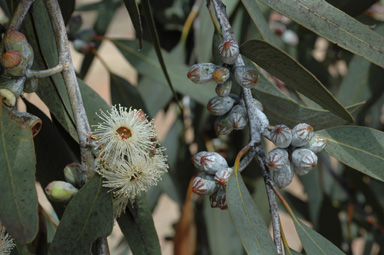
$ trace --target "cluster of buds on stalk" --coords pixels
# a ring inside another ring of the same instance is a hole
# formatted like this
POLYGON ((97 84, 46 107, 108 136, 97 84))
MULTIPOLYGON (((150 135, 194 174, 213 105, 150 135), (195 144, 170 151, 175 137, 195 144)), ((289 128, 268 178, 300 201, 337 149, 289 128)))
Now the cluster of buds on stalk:
POLYGON ((200 171, 198 175, 194 178, 193 183, 192 191, 197 194, 202 195, 209 195, 210 199, 211 207, 214 208, 227 209, 226 194, 225 187, 234 168, 229 167, 227 162, 224 157, 219 154, 215 152, 210 152, 202 151, 192 157, 192 161, 195 167, 200 171))
POLYGON ((26 79, 26 74, 32 65, 34 59, 34 55, 32 47, 28 42, 23 34, 14 30, 10 30, 3 39, 4 46, 6 51, 2 55, 0 60, 2 66, 6 73, 7 81, 0 84, 0 95, 3 99, 3 102, 7 105, 13 107, 16 103, 17 98, 24 92, 29 93, 35 92, 38 84, 36 79, 26 79))
POLYGON ((281 188, 288 186, 292 181, 294 173, 301 176, 306 174, 314 168, 317 164, 318 159, 316 153, 322 151, 327 144, 328 140, 319 135, 314 133, 313 127, 305 123, 297 124, 291 131, 286 125, 276 125, 271 131, 268 138, 278 147, 267 153, 266 162, 268 166, 273 172, 273 178, 276 184, 281 188))

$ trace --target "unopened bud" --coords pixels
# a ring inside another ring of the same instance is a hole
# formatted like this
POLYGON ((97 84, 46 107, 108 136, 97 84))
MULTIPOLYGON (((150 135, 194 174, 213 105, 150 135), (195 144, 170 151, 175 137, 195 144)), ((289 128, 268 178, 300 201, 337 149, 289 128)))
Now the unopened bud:
POLYGON ((266 162, 269 168, 274 171, 282 170, 284 168, 288 165, 290 164, 288 152, 284 149, 283 149, 278 148, 274 149, 269 152, 268 153, 266 157, 266 162))
POLYGON ((308 149, 316 153, 317 153, 323 150, 327 144, 329 140, 320 135, 315 133, 313 137, 309 142, 307 145, 306 145, 302 147, 308 149))
POLYGON ((80 188, 82 183, 81 182, 81 165, 78 163, 70 163, 64 168, 64 172, 65 180, 75 186, 80 188))
POLYGON ((207 109, 212 115, 219 116, 223 115, 225 114, 231 110, 235 102, 236 101, 232 98, 228 96, 226 97, 221 97, 217 96, 212 98, 208 101, 207 108, 207 109))
MULTIPOLYGON (((8 51, 12 50, 17 51, 20 53, 24 60, 23 62, 25 63, 26 69, 30 68, 33 63, 34 55, 32 46, 29 44, 25 37, 22 33, 12 29, 4 38, 3 42, 4 42, 5 49, 8 51)), ((12 74, 16 76, 22 76, 20 75, 12 74)))
POLYGON ((278 186, 280 188, 284 188, 289 185, 292 181, 294 176, 294 174, 291 168, 290 163, 283 168, 283 169, 276 171, 273 172, 273 179, 278 186))
POLYGON ((219 170, 223 168, 228 168, 228 166, 227 162, 224 157, 223 157, 219 154, 215 152, 210 152, 202 151, 192 157, 192 161, 196 168, 210 174, 214 174, 219 170))
POLYGON ((2 55, 1 59, 1 63, 3 67, 7 72, 8 73, 15 76, 24 76, 26 72, 29 67, 25 59, 19 51, 13 50, 9 50, 2 55))
POLYGON ((233 171, 233 168, 225 168, 216 172, 214 179, 217 185, 224 186, 228 182, 231 175, 233 171))
POLYGON ((293 170, 299 175, 305 175, 317 165, 317 161, 318 159, 315 153, 310 150, 301 148, 293 151, 292 156, 291 155, 292 160, 293 170))
POLYGON ((242 87, 247 88, 254 88, 256 85, 259 79, 259 75, 257 70, 254 68, 253 68, 246 66, 239 66, 241 67, 237 67, 234 71, 234 74, 236 82, 242 87))
POLYGON ((218 188, 214 180, 214 177, 211 175, 205 173, 201 173, 199 176, 195 177, 194 181, 193 182, 192 191, 197 194, 202 195, 210 195, 214 193, 218 190, 218 188))
POLYGON ((216 198, 217 206, 222 210, 224 210, 228 208, 226 198, 226 192, 225 188, 220 188, 217 192, 216 198))
POLYGON ((58 202, 69 202, 74 195, 77 194, 78 190, 79 189, 75 188, 72 184, 66 182, 60 181, 54 181, 50 183, 49 183, 45 189, 48 198, 53 201, 58 202))
POLYGON ((233 126, 232 122, 228 121, 229 120, 225 117, 227 116, 223 116, 219 117, 215 120, 214 127, 215 130, 217 135, 229 135, 233 130, 233 126))
POLYGON ((229 79, 230 75, 230 70, 228 68, 224 67, 219 67, 215 69, 212 75, 212 79, 218 84, 224 83, 225 82, 229 79))
POLYGON ((218 48, 219 52, 219 54, 223 62, 230 65, 233 65, 236 61, 239 55, 239 48, 238 44, 234 41, 233 40, 229 40, 220 44, 218 48))
POLYGON ((215 64, 211 63, 200 63, 192 66, 187 74, 187 76, 191 81, 195 83, 200 84, 206 83, 212 80, 212 75, 214 71, 217 67, 215 64))
POLYGON ((258 108, 254 109, 256 110, 255 113, 256 117, 260 123, 259 122, 260 131, 264 131, 263 130, 268 128, 269 124, 269 121, 265 114, 260 110, 258 108))
POLYGON ((240 130, 244 129, 248 122, 248 120, 246 110, 243 106, 239 105, 235 105, 229 113, 227 117, 228 122, 230 122, 231 123, 234 130, 240 130))
POLYGON ((272 129, 270 137, 272 142, 278 147, 283 148, 287 148, 290 144, 292 139, 292 135, 290 130, 287 126, 283 125, 277 125, 272 129))
POLYGON ((302 123, 295 126, 292 131, 292 139, 291 144, 296 147, 300 147, 305 145, 309 143, 309 141, 313 138, 314 134, 313 127, 305 123, 302 123))
POLYGON ((225 97, 229 95, 231 91, 232 85, 232 79, 228 79, 226 82, 222 83, 221 83, 217 85, 215 90, 217 95, 221 97, 225 97))

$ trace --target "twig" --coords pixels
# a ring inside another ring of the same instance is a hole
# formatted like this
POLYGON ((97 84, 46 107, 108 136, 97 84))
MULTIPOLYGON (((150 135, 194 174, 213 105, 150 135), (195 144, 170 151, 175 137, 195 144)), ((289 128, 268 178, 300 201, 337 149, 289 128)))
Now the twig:
MULTIPOLYGON (((266 186, 272 220, 274 242, 277 250, 277 254, 283 254, 282 244, 279 220, 278 208, 274 192, 273 193, 274 184, 271 179, 269 171, 267 169, 265 162, 265 155, 264 150, 261 144, 261 132, 264 130, 260 130, 261 124, 255 113, 256 113, 256 107, 253 103, 253 99, 250 88, 242 88, 242 92, 246 107, 249 121, 250 135, 251 140, 250 143, 256 151, 257 158, 259 163, 266 186)), ((224 41, 228 41, 231 40, 236 41, 236 39, 228 19, 225 5, 219 0, 208 0, 208 6, 210 2, 212 2, 216 13, 216 16, 219 22, 224 41)), ((240 54, 233 68, 244 66, 244 62, 240 54)), ((244 163, 241 168, 245 167, 244 163)), ((250 162, 249 160, 244 162, 250 162)))
POLYGON ((55 67, 44 70, 32 70, 28 69, 26 72, 25 76, 28 78, 42 78, 51 76, 57 73, 59 73, 63 71, 63 65, 59 64, 55 66, 55 67))

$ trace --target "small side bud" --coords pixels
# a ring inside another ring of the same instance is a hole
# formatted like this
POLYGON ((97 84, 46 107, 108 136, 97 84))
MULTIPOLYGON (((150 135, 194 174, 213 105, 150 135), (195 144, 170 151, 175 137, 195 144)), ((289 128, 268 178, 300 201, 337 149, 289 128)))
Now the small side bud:
POLYGON ((207 108, 207 109, 212 115, 219 116, 223 115, 229 112, 232 108, 235 102, 236 101, 232 98, 228 96, 226 97, 221 97, 217 96, 212 98, 208 101, 207 108))
POLYGON ((65 180, 75 186, 80 188, 82 183, 81 182, 81 165, 78 163, 70 163, 64 168, 64 172, 65 180))
POLYGON ((214 174, 219 170, 223 168, 228 168, 228 166, 227 162, 224 157, 223 157, 219 154, 215 152, 210 152, 202 151, 192 157, 192 161, 196 168, 205 172, 209 174, 214 174))
POLYGON ((323 150, 326 146, 328 142, 328 139, 325 138, 320 135, 315 133, 313 137, 309 142, 307 145, 306 145, 302 147, 308 149, 316 153, 317 153, 323 150))
POLYGON ((244 129, 248 122, 248 120, 246 110, 243 106, 239 105, 235 105, 229 113, 227 117, 228 122, 231 123, 234 130, 240 130, 244 129))
POLYGON ((228 40, 230 41, 223 42, 219 45, 218 50, 219 50, 219 54, 223 62, 230 65, 236 64, 235 63, 240 53, 238 44, 234 41, 232 40, 228 40))
POLYGON ((219 117, 215 120, 214 127, 215 130, 217 135, 229 135, 233 130, 233 123, 229 121, 226 117, 227 116, 223 116, 219 117))
POLYGON ((289 185, 292 181, 294 176, 294 174, 291 168, 290 163, 283 168, 283 169, 276 171, 273 172, 273 179, 280 189, 283 188, 284 188, 289 185))
POLYGON ((218 204, 216 198, 217 200, 217 192, 214 193, 209 197, 211 208, 218 208, 218 204))
POLYGON ((199 176, 195 177, 194 181, 193 182, 192 191, 197 194, 202 195, 211 195, 217 191, 219 189, 218 188, 214 180, 213 176, 205 173, 201 173, 199 176))
POLYGON ((216 94, 221 97, 224 97, 229 96, 229 95, 231 91, 232 85, 232 79, 228 79, 226 82, 218 84, 215 89, 216 94))
POLYGON ((260 126, 260 131, 264 131, 263 130, 268 128, 269 124, 269 121, 265 114, 260 110, 257 107, 255 110, 256 116, 257 118, 260 123, 259 128, 260 126))
POLYGON ((234 74, 236 82, 242 87, 247 88, 254 88, 256 85, 259 79, 259 75, 257 70, 254 68, 253 68, 246 66, 239 66, 241 67, 237 67, 234 71, 234 74))
POLYGON ((225 188, 220 188, 217 192, 216 198, 217 206, 222 210, 224 210, 228 208, 226 198, 226 192, 225 188))
POLYGON ((66 182, 60 181, 54 181, 50 183, 49 183, 45 189, 48 198, 53 201, 58 202, 66 203, 70 201, 75 194, 77 194, 78 190, 78 189, 73 186, 72 184, 66 182))
POLYGON ((292 135, 290 130, 287 126, 283 125, 277 125, 272 129, 270 137, 272 142, 278 147, 283 148, 287 148, 291 143, 292 139, 292 135))
POLYGON ((278 148, 274 149, 269 152, 268 153, 266 157, 266 162, 269 168, 274 171, 278 171, 284 169, 289 163, 290 165, 288 152, 284 149, 283 149, 278 148))
POLYGON ((215 64, 211 63, 200 63, 192 66, 187 74, 187 77, 193 82, 199 84, 203 84, 208 82, 212 80, 212 75, 217 66, 215 64))
POLYGON ((233 168, 225 168, 216 172, 214 179, 217 185, 221 186, 225 186, 227 182, 228 182, 231 175, 233 171, 233 168))
POLYGON ((215 69, 212 75, 212 79, 218 84, 224 83, 225 82, 229 79, 230 75, 230 70, 228 68, 224 67, 219 67, 215 69))
POLYGON ((292 160, 293 170, 299 175, 304 175, 314 168, 317 164, 318 159, 315 153, 310 150, 301 148, 299 149, 294 150, 291 156, 292 160))
POLYGON ((309 125, 305 123, 302 123, 295 126, 292 131, 292 139, 291 144, 296 147, 300 147, 305 145, 309 143, 309 141, 313 138, 314 134, 314 130, 313 130, 312 126, 309 125))

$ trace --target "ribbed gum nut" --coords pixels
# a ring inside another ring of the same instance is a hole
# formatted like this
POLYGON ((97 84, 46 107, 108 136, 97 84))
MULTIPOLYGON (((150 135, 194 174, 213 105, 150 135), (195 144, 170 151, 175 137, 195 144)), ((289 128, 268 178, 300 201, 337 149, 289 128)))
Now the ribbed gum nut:
POLYGON ((13 109, 13 113, 15 113, 18 117, 22 119, 26 125, 30 128, 32 132, 32 136, 35 137, 40 131, 42 127, 42 122, 40 118, 27 112, 21 112, 14 110, 13 109))
POLYGON ((24 34, 13 29, 12 28, 6 36, 5 36, 3 41, 6 48, 10 46, 10 44, 13 44, 22 42, 26 41, 24 34))
POLYGON ((260 131, 264 131, 263 130, 268 128, 269 124, 269 121, 265 114, 260 110, 257 108, 255 108, 255 114, 258 121, 260 122, 258 126, 260 127, 260 131))
POLYGON ((231 91, 232 85, 232 79, 228 79, 226 82, 218 84, 215 89, 216 94, 221 97, 225 97, 229 95, 231 91))
POLYGON ((291 144, 292 136, 290 129, 285 125, 277 125, 272 129, 270 137, 272 142, 278 147, 281 148, 286 148, 291 144))
POLYGON ((220 188, 217 192, 216 198, 217 206, 218 207, 222 210, 224 210, 228 208, 226 198, 226 193, 225 188, 220 188))
POLYGON ((232 40, 228 40, 230 41, 223 42, 219 45, 218 50, 219 50, 219 54, 223 62, 230 65, 233 65, 236 61, 240 53, 238 44, 234 41, 232 40))
POLYGON ((291 168, 290 164, 289 163, 286 167, 281 170, 273 172, 273 179, 280 189, 283 188, 284 188, 289 185, 292 181, 294 176, 294 174, 291 168))
POLYGON ((259 79, 259 75, 257 70, 254 68, 253 68, 246 66, 239 66, 241 67, 237 67, 234 71, 234 74, 236 82, 242 87, 247 88, 254 88, 256 85, 259 79))
POLYGON ((70 201, 73 196, 78 193, 78 189, 76 188, 71 184, 66 182, 60 181, 54 181, 50 183, 49 183, 45 189, 45 192, 48 198, 53 201, 65 203, 70 201))
POLYGON ((30 68, 33 63, 34 54, 33 51, 32 47, 28 42, 23 34, 15 30, 11 30, 5 37, 4 40, 4 44, 5 48, 7 51, 11 50, 15 50, 19 52, 24 59, 24 61, 27 66, 27 68, 30 68))
POLYGON ((231 175, 233 171, 233 169, 231 168, 225 168, 216 172, 214 179, 217 185, 222 186, 226 185, 227 181, 228 182, 231 175))
POLYGON ((227 120, 226 116, 220 116, 222 117, 218 117, 215 121, 214 126, 215 131, 218 136, 221 135, 229 135, 233 130, 233 123, 227 120))
POLYGON ((194 179, 192 187, 192 191, 197 194, 202 195, 210 195, 214 193, 218 190, 218 188, 213 178, 213 176, 208 174, 202 173, 194 179))
POLYGON ((27 79, 24 85, 24 87, 23 91, 26 93, 33 93, 37 90, 38 86, 38 79, 27 79))
POLYGON ((266 157, 266 162, 269 168, 274 171, 278 171, 281 170, 290 164, 288 152, 285 149, 277 148, 275 149, 274 149, 269 152, 268 153, 266 157))
POLYGON ((296 147, 300 147, 305 145, 309 143, 309 141, 313 138, 314 134, 314 130, 313 130, 312 126, 309 125, 305 123, 301 123, 297 125, 292 129, 292 139, 291 144, 296 147))
POLYGON ((64 168, 64 172, 65 180, 75 186, 80 188, 82 183, 81 182, 81 165, 78 163, 70 163, 64 168))
POLYGON ((244 107, 238 104, 239 105, 235 105, 229 113, 227 117, 228 122, 230 122, 234 130, 240 130, 244 129, 248 122, 248 120, 246 110, 244 107))
MULTIPOLYGON (((262 103, 258 100, 254 98, 252 100, 255 107, 262 111, 263 111, 263 107, 262 103)), ((240 104, 245 107, 245 102, 243 98, 240 100, 240 104)))
POLYGON ((229 79, 230 75, 230 70, 228 68, 224 67, 219 67, 215 69, 212 75, 212 79, 218 84, 224 83, 225 82, 229 79))
POLYGON ((327 144, 329 140, 320 135, 316 133, 315 133, 313 137, 309 142, 307 145, 306 145, 302 147, 308 149, 316 153, 317 153, 323 150, 327 144))
POLYGON ((15 106, 17 98, 19 98, 19 97, 23 91, 24 85, 26 78, 24 77, 20 77, 13 79, 3 84, 2 85, 0 89, 0 96, 5 104, 12 107, 15 106))
POLYGON ((219 154, 215 152, 209 152, 203 151, 196 154, 196 155, 192 157, 192 161, 196 168, 205 172, 213 175, 219 170, 223 168, 228 168, 228 166, 227 162, 224 157, 223 157, 219 154))
POLYGON ((207 104, 207 110, 213 115, 217 116, 221 116, 229 112, 232 108, 235 102, 236 101, 232 98, 228 96, 226 97, 221 97, 217 96, 210 99, 207 104))
POLYGON ((193 82, 199 84, 203 84, 208 82, 212 80, 212 75, 217 66, 215 64, 211 63, 200 63, 192 66, 187 74, 187 77, 193 82))
POLYGON ((315 153, 310 150, 302 148, 293 151, 291 156, 292 160, 293 170, 299 175, 304 175, 314 168, 317 164, 318 159, 315 153))

